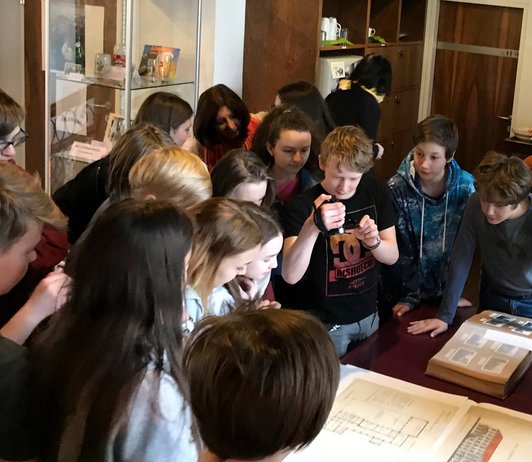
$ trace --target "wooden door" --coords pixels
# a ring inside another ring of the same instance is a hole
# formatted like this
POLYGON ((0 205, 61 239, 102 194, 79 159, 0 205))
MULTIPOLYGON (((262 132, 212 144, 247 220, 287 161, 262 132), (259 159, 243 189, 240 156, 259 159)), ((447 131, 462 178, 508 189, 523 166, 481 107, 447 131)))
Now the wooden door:
POLYGON ((432 113, 444 114, 454 119, 459 129, 460 142, 456 157, 461 166, 471 172, 489 149, 495 149, 501 151, 505 150, 504 139, 508 137, 508 122, 496 116, 509 116, 512 112, 523 10, 518 8, 501 7, 473 4, 441 1, 432 103, 432 113))

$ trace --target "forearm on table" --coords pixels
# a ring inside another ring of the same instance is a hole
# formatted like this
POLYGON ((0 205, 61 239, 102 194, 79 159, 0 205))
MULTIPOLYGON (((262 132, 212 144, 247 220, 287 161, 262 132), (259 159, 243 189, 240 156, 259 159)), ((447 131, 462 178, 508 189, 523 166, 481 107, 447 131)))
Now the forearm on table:
POLYGON ((455 245, 453 251, 449 268, 449 272, 439 311, 436 317, 450 325, 454 318, 459 300, 461 296, 467 280, 471 266, 474 253, 474 249, 467 246, 455 245))
POLYGON ((314 245, 319 235, 319 231, 315 225, 312 214, 306 220, 298 236, 289 237, 285 239, 285 247, 283 253, 282 275, 284 280, 290 284, 295 284, 303 277, 309 265, 314 245))

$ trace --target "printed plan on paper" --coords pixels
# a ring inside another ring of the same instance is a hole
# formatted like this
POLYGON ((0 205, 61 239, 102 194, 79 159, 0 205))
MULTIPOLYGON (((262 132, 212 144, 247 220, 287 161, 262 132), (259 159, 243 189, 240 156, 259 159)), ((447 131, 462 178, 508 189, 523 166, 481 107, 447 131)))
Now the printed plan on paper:
POLYGON ((500 461, 527 462, 532 461, 532 416, 489 404, 477 404, 472 403, 464 418, 446 440, 439 451, 437 460, 443 460, 453 462, 485 461, 496 462, 500 461))
POLYGON ((374 460, 379 461, 441 461, 460 462, 530 461, 532 452, 532 421, 530 416, 489 405, 477 405, 465 397, 439 392, 350 366, 342 366, 342 378, 336 400, 326 425, 316 440, 307 448, 288 457, 287 462, 309 462, 329 460, 340 461, 374 460))

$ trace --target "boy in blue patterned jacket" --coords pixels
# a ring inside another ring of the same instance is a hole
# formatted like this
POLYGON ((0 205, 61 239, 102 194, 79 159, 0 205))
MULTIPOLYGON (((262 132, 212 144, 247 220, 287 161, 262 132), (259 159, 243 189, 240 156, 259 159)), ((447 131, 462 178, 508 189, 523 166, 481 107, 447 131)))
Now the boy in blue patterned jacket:
MULTIPOLYGON (((474 191, 474 180, 471 174, 461 169, 454 159, 455 152, 458 144, 458 132, 453 120, 441 115, 435 115, 427 118, 418 124, 413 137, 415 147, 402 162, 397 172, 389 181, 398 217, 397 234, 399 258, 396 264, 390 268, 390 279, 385 286, 386 291, 393 294, 393 314, 400 316, 425 301, 439 303, 446 282, 451 251, 468 198, 474 191)), ((471 305, 467 300, 461 299, 460 306, 471 305)))

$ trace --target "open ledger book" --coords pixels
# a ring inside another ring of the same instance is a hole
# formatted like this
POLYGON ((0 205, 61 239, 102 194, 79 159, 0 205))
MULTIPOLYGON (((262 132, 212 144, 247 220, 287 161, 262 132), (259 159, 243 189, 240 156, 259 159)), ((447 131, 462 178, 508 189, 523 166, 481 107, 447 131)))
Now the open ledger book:
POLYGON ((532 345, 532 323, 530 319, 492 311, 484 311, 465 321, 449 341, 428 362, 426 374, 439 378, 500 398, 505 398, 515 386, 531 365, 532 361, 532 354, 529 349, 532 345))
POLYGON ((478 404, 465 397, 440 392, 351 366, 341 366, 342 377, 336 400, 325 426, 313 443, 301 451, 289 455, 284 461, 289 462, 357 461, 362 460, 383 462, 392 461, 455 462, 466 461, 493 462, 497 461, 530 462, 532 452, 532 416, 489 404, 478 404))

